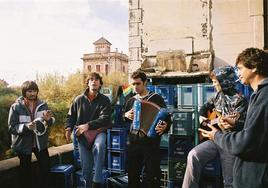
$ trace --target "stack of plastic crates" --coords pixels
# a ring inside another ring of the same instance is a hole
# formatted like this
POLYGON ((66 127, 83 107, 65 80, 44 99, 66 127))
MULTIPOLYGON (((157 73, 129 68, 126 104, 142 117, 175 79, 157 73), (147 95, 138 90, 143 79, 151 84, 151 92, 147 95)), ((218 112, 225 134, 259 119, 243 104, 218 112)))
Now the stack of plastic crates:
POLYGON ((125 161, 126 163, 126 153, 127 133, 127 129, 123 128, 111 128, 113 129, 108 129, 107 145, 108 153, 108 169, 111 174, 121 174, 125 173, 126 166, 125 161))

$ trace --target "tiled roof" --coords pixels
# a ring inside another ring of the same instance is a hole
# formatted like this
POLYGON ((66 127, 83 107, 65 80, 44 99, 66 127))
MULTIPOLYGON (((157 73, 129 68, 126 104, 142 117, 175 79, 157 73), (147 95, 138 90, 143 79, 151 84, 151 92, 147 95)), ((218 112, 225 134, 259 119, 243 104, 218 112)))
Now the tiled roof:
POLYGON ((108 40, 103 37, 102 37, 93 43, 94 45, 101 44, 108 44, 112 45, 108 40))

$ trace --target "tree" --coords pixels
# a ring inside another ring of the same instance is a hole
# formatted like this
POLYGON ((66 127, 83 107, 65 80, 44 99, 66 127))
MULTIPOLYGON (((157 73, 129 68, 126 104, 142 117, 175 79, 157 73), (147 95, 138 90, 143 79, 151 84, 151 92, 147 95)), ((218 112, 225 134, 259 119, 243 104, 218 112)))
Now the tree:
POLYGON ((39 76, 37 82, 39 86, 40 93, 39 96, 48 103, 49 106, 54 113, 56 120, 55 125, 50 128, 49 145, 61 145, 67 143, 64 137, 64 125, 69 106, 74 97, 82 93, 84 89, 83 79, 83 75, 78 71, 76 73, 69 75, 66 79, 62 76, 56 74, 47 74, 39 76))
POLYGON ((10 147, 11 142, 10 135, 8 132, 8 117, 9 109, 12 103, 17 99, 20 94, 19 90, 16 88, 8 88, 8 83, 3 80, 0 80, 0 139, 0 160, 5 158, 5 154, 8 150, 10 147))
POLYGON ((0 88, 7 88, 8 84, 4 79, 0 79, 0 88))
POLYGON ((113 95, 114 97, 116 90, 117 92, 117 88, 121 85, 126 85, 128 82, 128 78, 127 74, 120 72, 114 72, 107 75, 104 75, 103 78, 104 86, 110 87, 111 85, 113 89, 113 95))

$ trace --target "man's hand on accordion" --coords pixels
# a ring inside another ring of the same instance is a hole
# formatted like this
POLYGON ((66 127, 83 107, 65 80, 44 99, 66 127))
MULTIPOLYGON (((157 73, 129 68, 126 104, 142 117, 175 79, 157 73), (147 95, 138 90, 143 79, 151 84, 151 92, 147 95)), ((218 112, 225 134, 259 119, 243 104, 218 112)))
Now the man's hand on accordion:
POLYGON ((134 109, 132 109, 130 110, 125 113, 125 117, 130 120, 133 120, 134 118, 134 109))
POLYGON ((167 127, 167 122, 163 121, 160 121, 162 122, 158 124, 155 129, 157 134, 162 135, 167 127))

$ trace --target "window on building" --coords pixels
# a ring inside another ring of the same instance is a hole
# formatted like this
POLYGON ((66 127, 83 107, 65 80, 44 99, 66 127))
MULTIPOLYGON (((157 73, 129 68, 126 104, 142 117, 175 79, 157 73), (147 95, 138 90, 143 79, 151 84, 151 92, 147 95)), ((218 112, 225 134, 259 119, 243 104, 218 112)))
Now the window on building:
POLYGON ((107 75, 109 72, 109 68, 107 63, 105 66, 105 74, 107 75))
POLYGON ((96 72, 100 72, 100 65, 96 65, 96 72))
POLYGON ((89 65, 87 66, 88 72, 91 72, 91 65, 89 65))
POLYGON ((125 74, 125 66, 123 66, 123 71, 125 74))
POLYGON ((263 0, 263 5, 264 9, 263 7, 264 13, 264 49, 266 49, 267 51, 268 47, 268 2, 267 0, 263 0))

